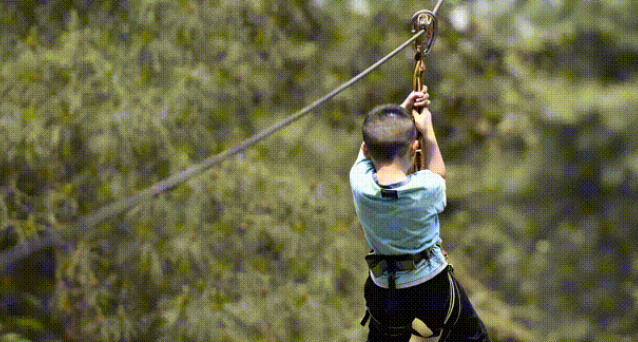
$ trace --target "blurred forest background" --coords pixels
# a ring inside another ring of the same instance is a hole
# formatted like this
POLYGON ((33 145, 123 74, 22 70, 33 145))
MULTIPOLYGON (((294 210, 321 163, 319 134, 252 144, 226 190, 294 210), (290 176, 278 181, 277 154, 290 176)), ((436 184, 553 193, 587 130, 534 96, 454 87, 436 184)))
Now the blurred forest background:
MULTIPOLYGON (((444 243, 461 279, 496 341, 638 341, 638 1, 567 0, 447 1, 441 7, 438 39, 429 58, 425 82, 431 89, 435 125, 448 170, 448 207, 441 218, 444 243)), ((433 8, 434 1, 390 0, 140 0, 1 0, 0 11, 0 250, 23 242, 159 181, 266 128, 346 81, 409 38, 409 21, 416 10, 433 8)), ((0 341, 364 341, 367 330, 358 324, 364 309, 362 286, 367 273, 363 258, 367 248, 353 208, 347 174, 361 144, 360 127, 364 114, 376 104, 401 101, 411 91, 413 52, 409 49, 317 111, 281 133, 181 186, 85 232, 75 240, 28 257, 0 277, 0 341)))

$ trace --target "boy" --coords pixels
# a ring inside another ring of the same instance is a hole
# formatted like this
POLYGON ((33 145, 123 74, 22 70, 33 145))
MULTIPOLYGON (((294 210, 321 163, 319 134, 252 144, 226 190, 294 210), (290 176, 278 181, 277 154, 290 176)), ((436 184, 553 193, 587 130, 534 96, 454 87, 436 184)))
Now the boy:
POLYGON ((402 105, 384 105, 374 108, 366 117, 363 126, 363 143, 357 160, 351 169, 350 178, 355 208, 372 251, 366 258, 370 267, 370 274, 364 288, 364 294, 368 308, 362 324, 370 320, 368 341, 408 341, 413 333, 412 323, 416 317, 424 322, 443 341, 490 341, 485 327, 477 315, 462 288, 456 281, 439 246, 439 226, 438 215, 446 205, 445 167, 432 126, 429 96, 425 87, 422 92, 412 92, 402 105), (408 175, 420 144, 422 151, 420 171, 408 175), (422 136, 417 142, 417 130, 422 136))

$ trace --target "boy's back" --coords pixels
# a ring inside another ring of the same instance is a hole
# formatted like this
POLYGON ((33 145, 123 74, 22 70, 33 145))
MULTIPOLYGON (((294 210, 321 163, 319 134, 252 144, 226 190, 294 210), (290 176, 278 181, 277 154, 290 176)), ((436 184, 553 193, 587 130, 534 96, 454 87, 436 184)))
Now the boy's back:
MULTIPOLYGON (((371 160, 360 154, 350 173, 350 180, 356 211, 371 249, 376 253, 383 255, 393 255, 416 254, 428 249, 432 249, 433 258, 420 262, 414 272, 397 272, 396 287, 401 288, 412 286, 430 279, 444 269, 447 264, 440 249, 436 244, 440 241, 438 213, 442 212, 446 202, 445 189, 445 180, 440 176, 428 170, 422 170, 410 175, 403 181, 389 185, 382 185, 378 183, 374 166, 371 160)), ((388 288, 388 273, 379 278, 372 275, 375 284, 388 288)))

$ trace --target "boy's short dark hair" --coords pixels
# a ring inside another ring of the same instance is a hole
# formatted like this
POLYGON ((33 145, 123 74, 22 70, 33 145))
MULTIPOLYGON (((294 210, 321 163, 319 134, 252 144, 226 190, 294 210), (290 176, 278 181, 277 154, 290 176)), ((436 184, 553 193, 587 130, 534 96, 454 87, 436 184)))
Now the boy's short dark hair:
POLYGON ((412 116, 406 109, 398 105, 392 104, 388 104, 375 107, 368 113, 364 121, 362 131, 363 135, 363 139, 368 148, 371 157, 375 163, 391 163, 397 156, 401 156, 405 154, 413 141, 417 138, 417 133, 412 116))

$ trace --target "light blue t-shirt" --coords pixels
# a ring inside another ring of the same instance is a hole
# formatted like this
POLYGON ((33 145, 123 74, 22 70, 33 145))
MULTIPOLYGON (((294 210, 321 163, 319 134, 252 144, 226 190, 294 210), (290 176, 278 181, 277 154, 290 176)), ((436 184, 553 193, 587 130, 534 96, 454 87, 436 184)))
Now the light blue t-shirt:
MULTIPOLYGON (((432 257, 419 263, 416 270, 396 272, 396 288, 410 287, 424 282, 434 277, 448 265, 438 245, 440 241, 438 213, 442 212, 446 204, 446 189, 445 180, 439 175, 427 170, 422 170, 408 176, 404 181, 388 186, 381 186, 377 181, 375 168, 371 160, 366 158, 361 153, 349 173, 355 208, 364 231, 365 236, 370 246, 376 253, 386 255, 416 254, 428 248, 434 248, 432 257)), ((389 271, 377 278, 371 273, 372 280, 379 286, 388 288, 389 271)))

